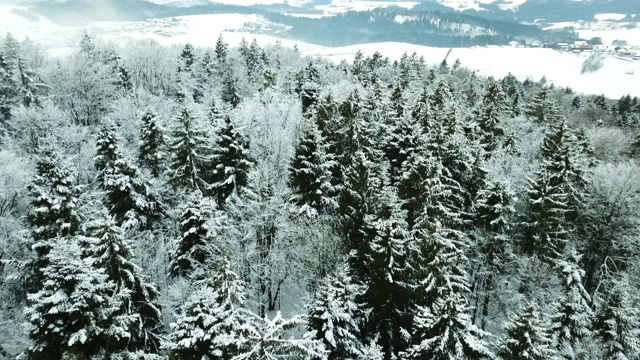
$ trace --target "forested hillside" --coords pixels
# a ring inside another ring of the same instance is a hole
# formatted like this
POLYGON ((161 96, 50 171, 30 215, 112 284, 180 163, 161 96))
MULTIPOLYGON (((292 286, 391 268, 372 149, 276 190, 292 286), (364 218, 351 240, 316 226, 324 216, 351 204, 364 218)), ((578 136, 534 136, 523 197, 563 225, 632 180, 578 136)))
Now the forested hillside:
POLYGON ((453 61, 432 68, 414 54, 393 62, 377 54, 337 64, 321 59, 301 57, 297 50, 276 45, 261 48, 254 40, 231 49, 221 37, 214 49, 162 46, 146 40, 117 46, 83 34, 67 57, 50 58, 34 43, 17 41, 9 34, 0 43, 0 359, 237 359, 638 359, 640 355, 640 181, 639 99, 628 96, 618 99, 580 95, 539 82, 485 78, 453 61))

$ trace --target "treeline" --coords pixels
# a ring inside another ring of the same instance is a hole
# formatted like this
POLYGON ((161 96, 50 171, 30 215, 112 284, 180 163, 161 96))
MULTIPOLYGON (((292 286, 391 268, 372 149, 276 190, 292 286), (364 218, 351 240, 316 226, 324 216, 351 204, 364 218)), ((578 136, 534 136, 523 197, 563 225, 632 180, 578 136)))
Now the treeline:
POLYGON ((293 27, 290 31, 292 37, 308 42, 334 46, 342 46, 361 43, 390 41, 405 42, 421 45, 440 47, 455 47, 495 45, 503 45, 514 39, 532 39, 562 41, 577 39, 577 34, 566 30, 546 31, 535 25, 525 25, 510 21, 495 20, 456 12, 424 11, 393 8, 357 12, 353 11, 328 17, 316 18, 295 17, 273 13, 264 15, 270 20, 293 27))
POLYGON ((119 47, 84 34, 71 54, 52 60, 34 44, 5 36, 0 53, 0 272, 0 357, 36 359, 490 359, 633 359, 640 356, 639 270, 640 194, 637 134, 639 101, 629 96, 616 101, 600 96, 585 96, 538 81, 484 78, 454 62, 431 66, 414 54, 392 62, 378 53, 338 64, 307 57, 278 44, 262 48, 255 40, 232 49, 220 37, 215 48, 164 47, 150 41, 138 41, 119 47))

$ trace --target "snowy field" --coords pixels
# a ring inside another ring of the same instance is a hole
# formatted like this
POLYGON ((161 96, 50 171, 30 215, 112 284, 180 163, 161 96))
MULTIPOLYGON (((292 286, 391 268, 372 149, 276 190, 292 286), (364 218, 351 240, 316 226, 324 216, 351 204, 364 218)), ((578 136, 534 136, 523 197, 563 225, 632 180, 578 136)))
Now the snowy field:
MULTIPOLYGON (((319 56, 336 61, 351 60, 358 50, 370 55, 377 50, 394 61, 405 53, 416 53, 425 58, 428 63, 437 64, 443 60, 448 50, 444 48, 434 48, 403 43, 376 43, 334 48, 303 43, 274 36, 255 33, 283 30, 281 25, 270 23, 258 15, 218 14, 214 15, 199 15, 135 22, 111 22, 97 23, 86 29, 91 33, 104 39, 118 42, 130 39, 152 39, 164 45, 191 43, 197 46, 214 46, 220 33, 232 45, 238 44, 243 37, 249 41, 255 37, 262 46, 280 41, 284 46, 297 45, 304 55, 319 56)), ((521 79, 540 80, 543 76, 557 86, 571 86, 575 91, 592 94, 603 94, 612 98, 618 98, 625 94, 640 96, 640 61, 631 62, 609 57, 605 61, 603 68, 592 74, 580 74, 581 66, 587 54, 560 53, 549 49, 536 49, 501 47, 477 47, 473 48, 454 48, 449 57, 450 64, 459 58, 463 66, 477 70, 481 74, 502 78, 510 72, 521 79)), ((52 55, 67 53, 72 43, 78 39, 82 29, 58 26, 45 19, 33 23, 10 12, 10 6, 0 6, 0 18, 4 19, 0 27, 0 36, 8 30, 18 39, 30 38, 46 47, 52 55)), ((602 30, 592 35, 606 37, 602 30)), ((640 40, 640 28, 637 36, 640 40)))

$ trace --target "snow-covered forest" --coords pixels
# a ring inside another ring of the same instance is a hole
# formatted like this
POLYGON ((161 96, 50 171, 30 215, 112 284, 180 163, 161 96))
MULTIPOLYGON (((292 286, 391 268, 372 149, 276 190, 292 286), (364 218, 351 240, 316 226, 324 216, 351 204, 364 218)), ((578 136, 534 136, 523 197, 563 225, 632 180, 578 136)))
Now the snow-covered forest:
POLYGON ((6 35, 0 45, 0 359, 95 360, 306 359, 314 360, 467 359, 640 359, 640 135, 640 100, 628 96, 618 99, 582 95, 538 81, 484 78, 452 59, 433 67, 413 54, 393 62, 377 54, 338 64, 318 58, 301 57, 297 49, 246 41, 233 49, 220 37, 215 48, 165 47, 147 40, 116 45, 82 33, 68 55, 52 58, 36 44, 6 35))

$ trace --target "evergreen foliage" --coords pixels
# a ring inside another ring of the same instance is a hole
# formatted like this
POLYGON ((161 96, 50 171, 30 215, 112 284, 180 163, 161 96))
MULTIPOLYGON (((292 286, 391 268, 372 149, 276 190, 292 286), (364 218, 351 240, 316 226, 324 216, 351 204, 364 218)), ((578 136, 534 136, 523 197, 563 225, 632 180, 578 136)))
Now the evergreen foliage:
POLYGON ((175 128, 171 130, 167 140, 168 150, 173 154, 169 164, 168 173, 170 183, 176 187, 191 190, 199 190, 206 193, 209 189, 209 185, 206 180, 209 178, 210 172, 213 168, 211 156, 211 151, 208 144, 208 138, 203 130, 199 125, 187 106, 184 106, 180 111, 176 119, 178 123, 175 128))
POLYGON ((34 342, 27 352, 27 357, 34 360, 43 359, 91 358, 111 350, 110 346, 113 342, 126 341, 129 336, 128 331, 129 319, 119 314, 123 298, 129 295, 125 289, 116 289, 115 285, 102 270, 96 268, 94 258, 83 256, 81 249, 74 240, 60 239, 53 242, 52 250, 46 255, 47 265, 42 270, 44 280, 42 287, 39 291, 28 296, 29 305, 25 310, 26 326, 29 336, 34 342))
POLYGON ((131 242, 125 238, 121 229, 113 220, 108 218, 88 224, 90 237, 83 239, 89 247, 88 254, 95 259, 93 266, 103 271, 108 280, 115 284, 114 291, 109 295, 113 296, 122 291, 121 300, 122 304, 116 313, 127 318, 130 322, 126 330, 129 337, 116 344, 111 344, 120 350, 137 351, 156 353, 160 350, 160 334, 162 323, 162 314, 158 303, 159 293, 155 285, 148 282, 142 271, 134 262, 134 257, 131 242))
MULTIPOLYGON (((489 332, 495 340, 492 349, 503 359, 635 359, 639 357, 637 289, 640 229, 638 144, 633 144, 640 103, 632 94, 615 100, 582 94, 509 75, 498 81, 448 60, 432 65, 416 54, 406 54, 393 63, 380 54, 357 53, 352 63, 300 56, 299 49, 244 41, 234 50, 219 37, 215 50, 189 45, 172 49, 141 39, 117 45, 84 34, 74 50, 53 60, 31 41, 19 42, 9 34, 0 41, 0 277, 0 357, 44 359, 149 360, 170 359, 361 359, 494 359, 486 342, 489 332), (26 319, 26 332, 15 331, 14 325, 26 319), (307 298, 306 317, 298 316, 307 298)), ((359 18, 359 24, 391 20, 385 10, 325 18, 320 22, 359 18)), ((423 26, 422 18, 400 26, 423 26)))
POLYGON ((522 309, 520 313, 515 317, 511 321, 506 327, 506 335, 501 341, 498 352, 499 357, 504 360, 543 360, 553 358, 553 352, 550 347, 551 341, 547 330, 541 321, 534 305, 530 305, 522 309))
POLYGON ((602 351, 602 358, 624 360, 637 358, 640 354, 640 311, 631 302, 629 291, 629 283, 627 279, 621 279, 612 283, 609 292, 605 296, 604 302, 598 312, 593 322, 594 336, 597 340, 602 351))
POLYGON ((233 122, 229 116, 224 116, 224 123, 218 133, 217 140, 211 152, 211 162, 215 167, 211 175, 211 188, 217 199, 219 206, 223 206, 227 198, 234 192, 239 193, 241 189, 247 186, 248 182, 248 176, 252 163, 250 159, 248 139, 245 137, 233 122))
POLYGON ((139 149, 139 154, 138 158, 141 165, 150 170, 153 177, 158 177, 162 171, 163 155, 162 150, 165 144, 163 129, 159 126, 156 114, 148 110, 143 116, 139 134, 140 138, 139 149))
POLYGON ((336 209, 336 191, 331 182, 332 178, 332 168, 337 165, 333 159, 332 154, 328 153, 326 144, 314 122, 307 121, 295 151, 294 157, 289 168, 289 181, 292 189, 294 202, 301 207, 300 211, 310 214, 319 214, 336 209))
POLYGON ((48 263, 48 255, 52 248, 52 241, 59 237, 73 236, 78 230, 80 226, 80 218, 76 208, 78 200, 79 190, 76 185, 76 175, 74 170, 54 152, 47 151, 40 156, 36 164, 36 177, 29 187, 32 208, 27 217, 27 221, 31 228, 33 241, 31 247, 35 253, 35 257, 33 265, 34 277, 28 280, 27 289, 32 290, 39 290, 44 280, 43 272, 48 263))
POLYGON ((363 313, 356 300, 362 295, 362 287, 354 283, 347 266, 340 266, 335 273, 327 275, 323 280, 313 300, 307 307, 308 316, 307 325, 308 332, 307 336, 322 343, 328 360, 349 359, 356 359, 363 355, 364 348, 362 344, 358 317, 363 313))
POLYGON ((367 261, 365 267, 368 271, 365 282, 366 288, 363 297, 371 309, 366 324, 366 333, 370 335, 375 333, 386 359, 406 349, 411 323, 411 307, 410 287, 407 282, 411 270, 408 263, 407 247, 410 237, 405 219, 406 215, 400 208, 400 203, 392 189, 384 189, 381 195, 380 207, 375 215, 370 215, 365 218, 368 245, 370 249, 365 249, 367 261))
POLYGON ((195 288, 181 309, 175 322, 171 324, 172 332, 170 336, 169 359, 174 360, 201 359, 234 359, 241 354, 247 345, 245 337, 246 328, 252 319, 252 315, 243 308, 245 301, 244 284, 232 270, 228 259, 222 258, 217 269, 211 278, 198 281, 194 284, 195 288))
POLYGON ((201 194, 197 192, 191 198, 190 202, 185 208, 180 217, 180 228, 181 234, 176 251, 171 260, 169 274, 172 276, 183 276, 190 273, 199 266, 203 264, 212 256, 211 252, 213 248, 211 242, 210 232, 207 223, 207 219, 210 212, 207 204, 200 199, 201 194))
POLYGON ((583 284, 583 280, 585 273, 579 266, 580 256, 576 254, 574 250, 569 249, 566 260, 559 263, 564 281, 564 297, 557 307, 556 311, 551 317, 551 329, 553 337, 554 345, 563 357, 571 359, 584 356, 581 352, 583 350, 582 343, 590 337, 591 333, 591 324, 592 312, 590 306, 591 298, 584 288, 583 284))
POLYGON ((364 236, 365 226, 365 218, 375 212, 375 200, 379 193, 378 184, 372 169, 374 164, 360 151, 354 154, 352 164, 346 171, 345 175, 344 186, 339 196, 338 211, 340 231, 346 252, 350 255, 349 263, 356 281, 363 281, 366 277, 368 272, 367 267, 368 242, 364 236))
POLYGON ((533 98, 527 105, 525 111, 526 116, 535 121, 542 124, 547 123, 552 123, 558 119, 559 115, 557 107, 550 97, 550 92, 548 87, 543 87, 533 98))
POLYGON ((481 142, 486 151, 490 152, 499 147, 499 138, 505 134, 501 123, 507 111, 507 99, 498 82, 492 82, 486 92, 483 98, 483 108, 479 120, 479 127, 482 132, 481 142))

